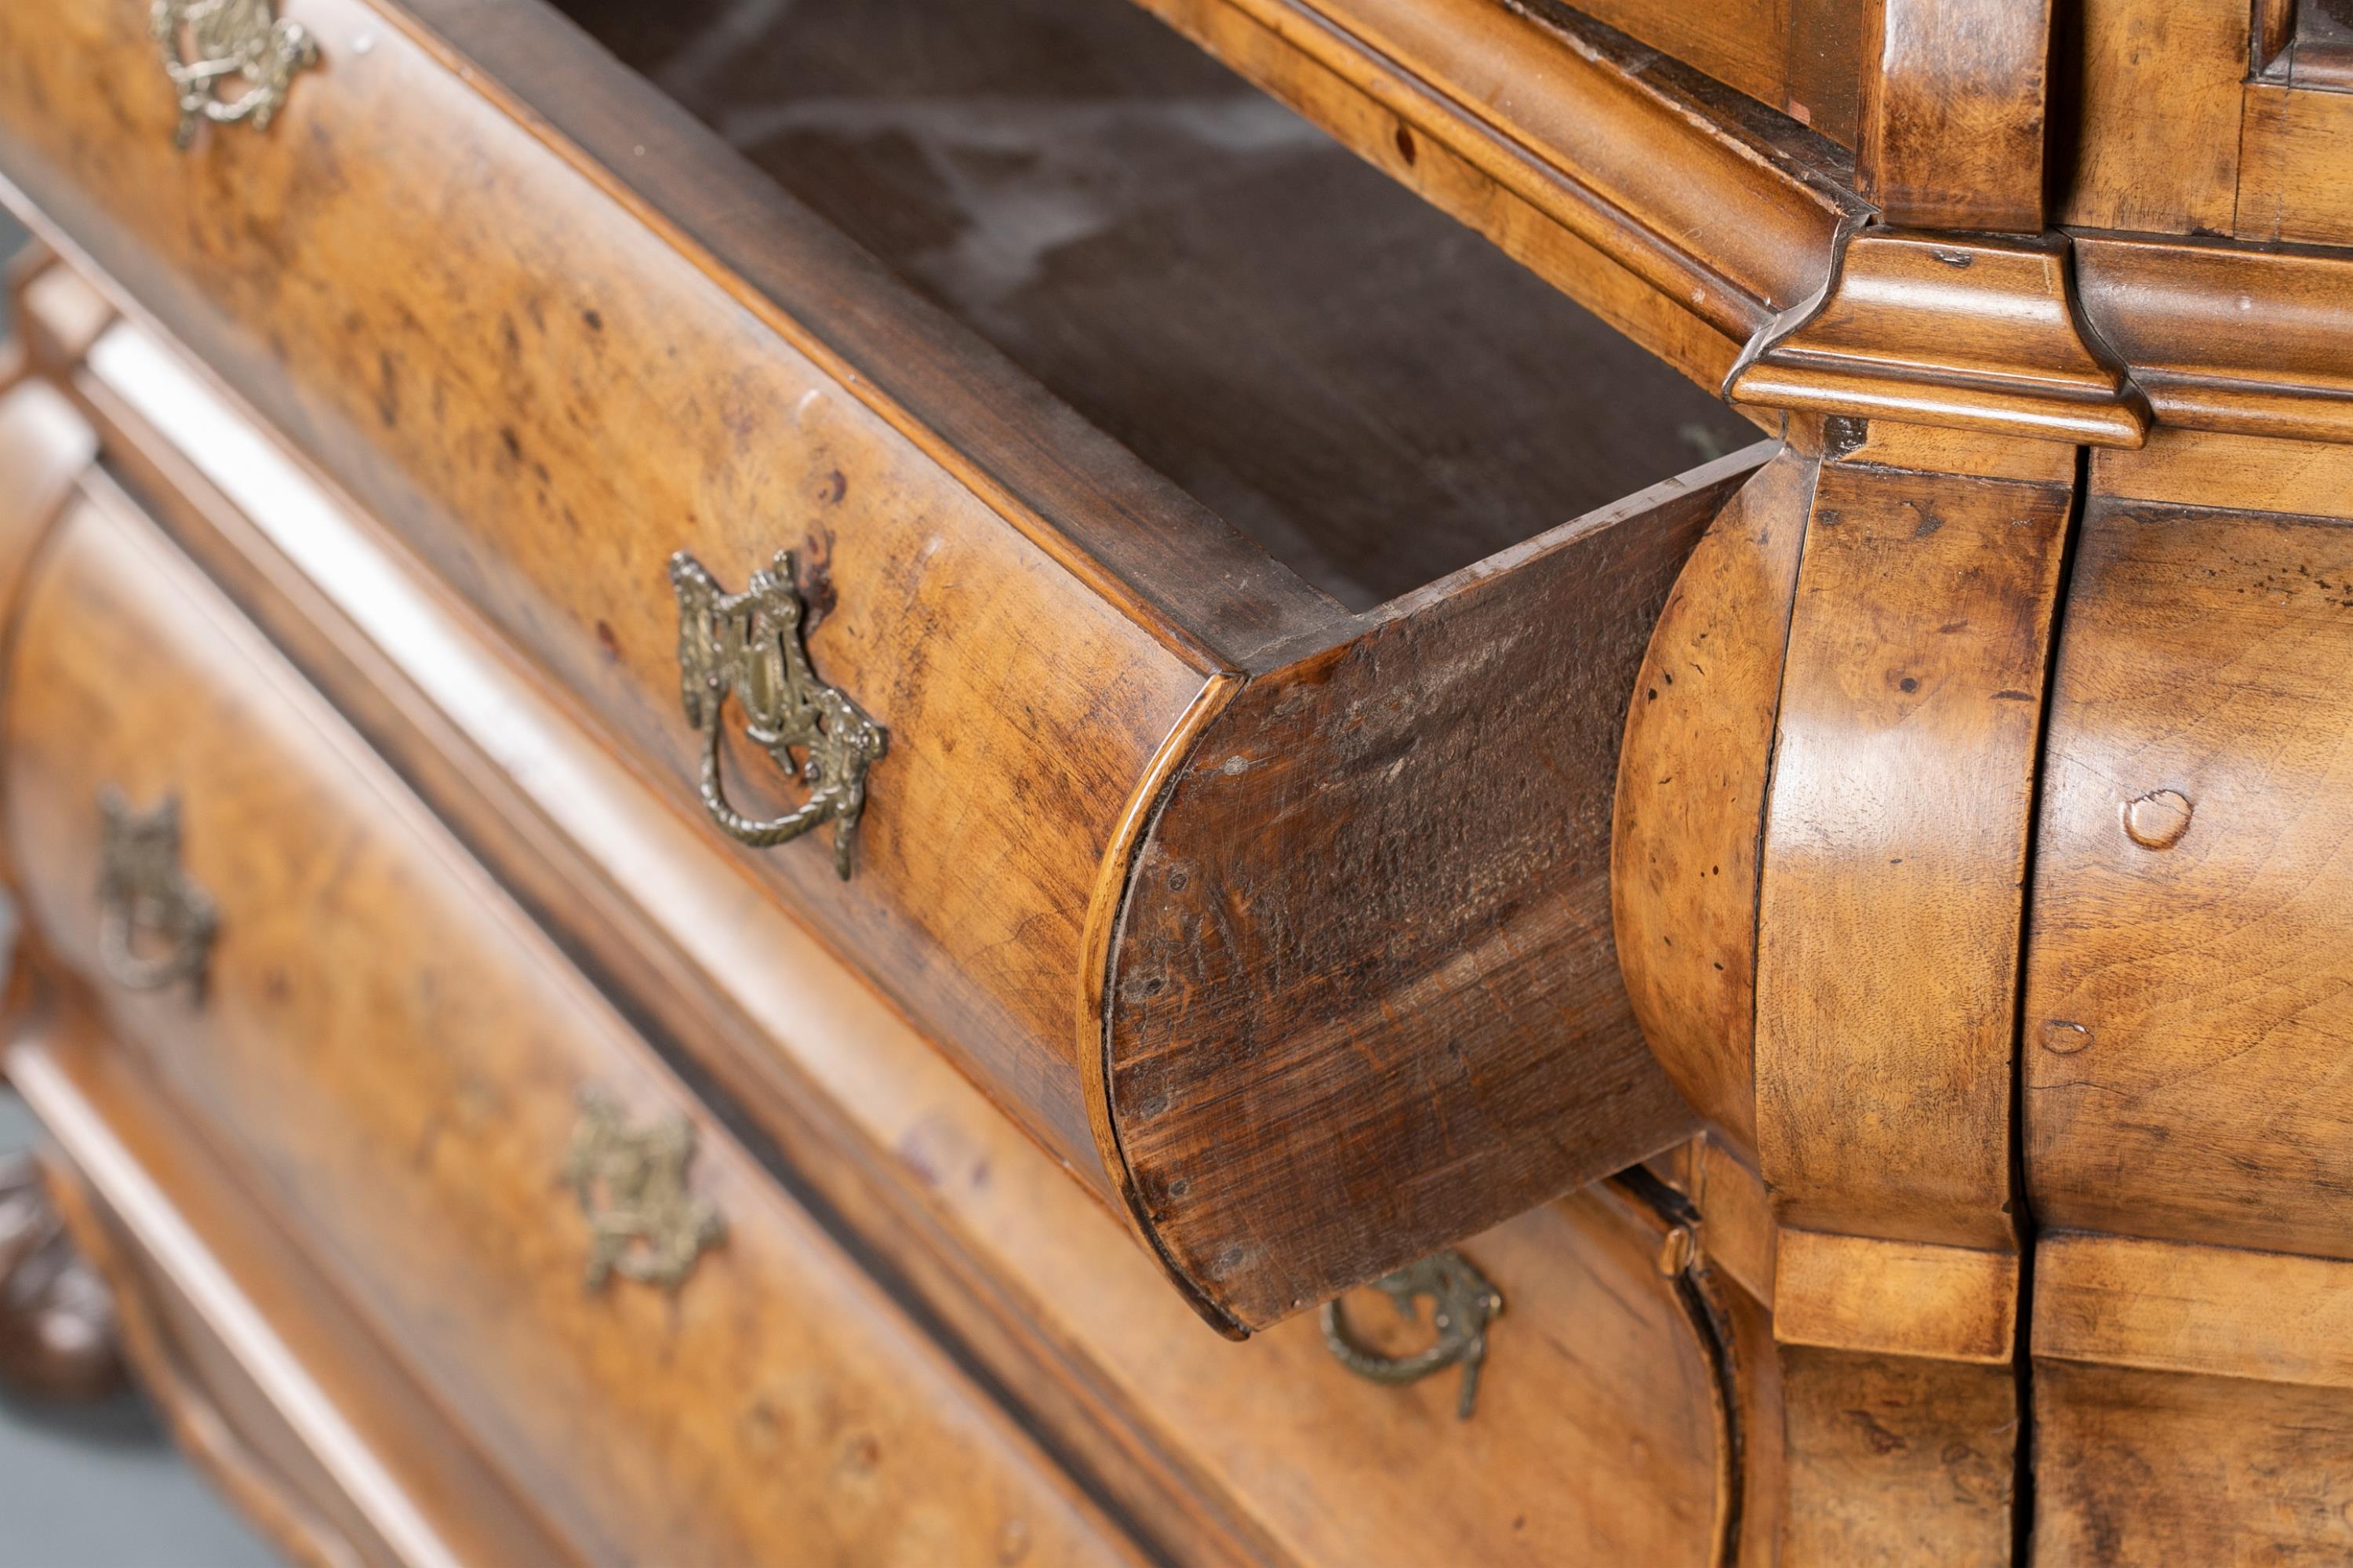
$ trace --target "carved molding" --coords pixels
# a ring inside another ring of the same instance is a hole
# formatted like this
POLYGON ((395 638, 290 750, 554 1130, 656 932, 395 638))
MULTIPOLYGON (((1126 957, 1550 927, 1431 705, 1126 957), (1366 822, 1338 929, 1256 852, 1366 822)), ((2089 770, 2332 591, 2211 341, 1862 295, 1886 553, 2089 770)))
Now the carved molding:
POLYGON ((2353 442, 2353 336, 2345 304, 2353 298, 2353 254, 2304 250, 2253 250, 2221 241, 2086 236, 2073 241, 2074 273, 2084 321, 2132 367, 2133 377, 2164 424, 2230 432, 2329 442, 2353 442))
POLYGON ((1734 370, 1725 391, 1734 401, 1815 413, 1885 418, 2105 446, 2138 447, 2152 422, 2147 400, 2077 320, 2068 273, 2067 240, 2056 235, 2005 239, 1881 229, 1858 233, 1848 241, 1838 270, 1820 303, 1764 337, 1734 370))

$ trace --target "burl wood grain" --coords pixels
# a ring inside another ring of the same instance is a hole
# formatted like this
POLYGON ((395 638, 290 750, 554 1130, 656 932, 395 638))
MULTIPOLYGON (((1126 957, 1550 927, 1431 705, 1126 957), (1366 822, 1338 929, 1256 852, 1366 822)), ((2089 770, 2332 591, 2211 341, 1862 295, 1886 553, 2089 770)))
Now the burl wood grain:
POLYGON ((111 780, 142 805, 174 790, 183 799, 185 865, 224 910, 206 1002, 100 990, 103 1016, 239 1158, 263 1197, 430 1390, 589 1554, 608 1561, 737 1563, 790 1552, 856 1563, 1130 1562, 1124 1539, 662 1072, 538 931, 185 563, 110 505, 93 501, 63 523, 18 628, 7 724, 8 831, 42 942, 94 980, 95 788, 111 780), (696 1116, 702 1146, 693 1184, 729 1217, 730 1234, 677 1297, 625 1285, 585 1294, 586 1225, 560 1176, 582 1086, 607 1092, 638 1118, 696 1116))
POLYGON ((2353 1256, 2353 1123, 2345 1040, 2353 1033, 2346 980, 2353 923, 2344 845, 2353 831, 2353 760, 2345 742, 2353 715, 2353 528, 2336 519, 2100 498, 2087 510, 2055 683, 2034 890, 2023 1046, 2028 1181, 2038 1212, 2055 1224, 2226 1245, 2353 1256))
POLYGON ((1653 619, 1698 535, 1767 450, 1757 448, 1582 520, 1395 606, 1357 638, 1250 683, 1208 728, 1173 783, 1136 860, 1108 983, 1105 1086, 1120 1149, 1158 1239, 1185 1274, 1210 1282, 1243 1325, 1270 1322, 1524 1205, 1652 1153, 1687 1129, 1689 1114, 1641 1044, 1609 941, 1609 825, 1626 702, 1653 619))
MULTIPOLYGON (((852 1234, 868 1266, 913 1298, 1009 1393, 1060 1463, 1106 1491, 1167 1559, 1189 1564, 1278 1562, 1423 1564, 1461 1553, 1493 1563, 1703 1563, 1717 1466, 1704 1355, 1651 1260, 1657 1248, 1589 1196, 1535 1210, 1462 1245, 1510 1294, 1511 1374, 1486 1381, 1475 1421, 1458 1425, 1445 1378, 1399 1392, 1361 1383, 1328 1355, 1313 1318, 1298 1318, 1236 1347, 1208 1336, 1118 1226, 896 1013, 612 756, 578 731, 444 593, 367 565, 385 542, 353 520, 333 523, 336 569, 308 576, 128 409, 117 389, 88 375, 77 381, 119 455, 189 548, 577 958, 708 1075, 703 1088, 771 1140, 775 1159, 852 1234)), ((1756 1453, 1776 1396, 1761 1387, 1746 1442, 1756 1453)), ((1356 1319, 1377 1331, 1389 1310, 1376 1299, 1356 1319)))
MULTIPOLYGON (((889 416, 812 342, 794 343, 367 5, 330 0, 301 8, 331 62, 267 137, 220 135, 186 158, 170 147, 168 93, 88 94, 67 83, 152 81, 154 60, 141 20, 99 0, 67 0, 0 17, 0 160, 217 371, 237 384, 586 707, 691 811, 700 744, 680 712, 669 554, 687 548, 732 587, 785 546, 799 550, 822 618, 808 638, 814 664, 892 732, 890 755, 873 769, 853 881, 839 883, 822 842, 746 854, 764 878, 897 998, 1050 1147, 1101 1184, 1070 1041, 1084 911, 1098 863, 1147 760, 1201 689, 1208 662, 1095 565, 1092 584, 1056 558, 1076 551, 1031 514, 1024 529, 889 416)), ((1089 516, 1100 530, 1142 532, 1134 507, 1182 508, 1165 487, 1140 478, 1089 516)), ((762 810, 788 792, 765 757, 740 746, 733 788, 762 810)), ((1030 441, 1064 444, 1067 412, 1029 425, 1030 441)), ((1210 571, 1198 610, 1235 591, 1210 571)), ((1208 549, 1218 527, 1194 508, 1184 514, 1208 549)))
POLYGON ((405 1374, 280 1230, 267 1221, 159 1094, 137 1057, 99 1036, 75 1003, 24 1020, 5 1055, 12 1076, 56 1144, 50 1179, 75 1237, 104 1273, 121 1306, 124 1351, 176 1443, 274 1545, 302 1568, 425 1568, 447 1564, 575 1564, 587 1561, 559 1538, 405 1374))
POLYGON ((1754 1032, 1757 879, 1764 815, 1788 620, 1819 459, 1785 448, 1727 502, 1693 553, 1659 617, 1636 679, 1620 756, 1611 847, 1613 935, 1632 1011, 1652 1052, 1693 1107, 1753 1152, 1756 1139, 1754 1032))

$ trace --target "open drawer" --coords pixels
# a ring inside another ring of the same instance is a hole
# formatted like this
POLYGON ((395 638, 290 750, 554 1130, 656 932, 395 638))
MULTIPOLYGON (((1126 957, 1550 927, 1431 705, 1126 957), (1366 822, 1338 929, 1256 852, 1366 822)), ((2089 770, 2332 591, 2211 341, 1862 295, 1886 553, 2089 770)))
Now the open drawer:
POLYGON ((1258 1328, 1672 1142, 1690 1118, 1640 1041, 1609 940, 1607 841, 1619 736, 1637 661, 1681 562, 1722 500, 1761 460, 1736 418, 1135 13, 1071 0, 973 12, 927 1, 804 6, 752 37, 708 7, 576 7, 668 97, 536 2, 292 0, 280 9, 317 48, 269 127, 213 125, 176 149, 177 110, 142 23, 107 0, 35 0, 0 15, 0 175, 127 306, 154 321, 518 648, 714 838, 810 840, 737 846, 765 886, 864 970, 1042 1144, 1127 1213, 1198 1310, 1229 1333, 1258 1328))

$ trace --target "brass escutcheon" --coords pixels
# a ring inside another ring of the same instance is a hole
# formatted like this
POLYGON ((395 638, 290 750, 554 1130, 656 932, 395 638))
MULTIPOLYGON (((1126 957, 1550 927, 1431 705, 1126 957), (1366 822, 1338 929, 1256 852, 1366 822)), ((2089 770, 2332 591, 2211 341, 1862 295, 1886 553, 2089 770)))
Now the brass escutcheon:
POLYGON ((866 769, 887 751, 888 734, 842 692, 818 679, 803 644, 805 605, 796 587, 792 553, 778 552, 770 569, 754 574, 744 593, 727 596, 691 554, 673 555, 669 568, 680 615, 679 659, 684 714, 703 736, 700 795, 711 821, 735 840, 756 848, 780 844, 831 821, 837 874, 845 881, 851 875, 857 824, 864 803, 866 769), (721 776, 722 708, 731 691, 746 715, 745 736, 809 788, 803 804, 777 818, 759 821, 739 814, 725 799, 721 776))
POLYGON ((319 63, 318 44, 300 23, 273 17, 271 0, 154 0, 150 14, 150 29, 177 97, 180 118, 174 138, 179 148, 190 147, 201 124, 248 122, 257 130, 265 130, 285 102, 294 75, 319 63), (220 87, 231 79, 242 79, 246 89, 232 98, 221 97, 220 87))
POLYGON ((178 798, 168 795, 152 812, 136 814, 117 789, 104 786, 97 796, 101 817, 100 889, 100 959, 110 978, 127 990, 153 991, 187 980, 193 999, 201 1001, 209 954, 219 924, 214 899, 187 877, 180 863, 180 820, 178 798), (152 958, 138 952, 140 932, 162 938, 164 950, 152 958))
POLYGON ((684 1284, 702 1252, 724 1240, 724 1219, 713 1204, 691 1192, 687 1181, 698 1143, 694 1125, 684 1115, 674 1115, 640 1128, 627 1127, 618 1105, 591 1087, 579 1093, 580 1111, 563 1172, 590 1225, 591 1249, 584 1281, 591 1291, 601 1289, 614 1273, 675 1292, 684 1284))
POLYGON ((1349 1371, 1377 1383, 1397 1385, 1417 1382, 1450 1365, 1461 1365, 1462 1375, 1457 1407, 1458 1418, 1467 1420, 1472 1414, 1485 1351, 1485 1328, 1505 1305, 1500 1293, 1462 1255, 1445 1249, 1375 1281, 1408 1322, 1418 1321, 1417 1299, 1427 1297, 1432 1301, 1432 1325, 1437 1337, 1432 1345, 1409 1356, 1391 1357, 1365 1349, 1351 1338, 1338 1301, 1326 1302, 1321 1313, 1324 1335, 1329 1350, 1349 1371))

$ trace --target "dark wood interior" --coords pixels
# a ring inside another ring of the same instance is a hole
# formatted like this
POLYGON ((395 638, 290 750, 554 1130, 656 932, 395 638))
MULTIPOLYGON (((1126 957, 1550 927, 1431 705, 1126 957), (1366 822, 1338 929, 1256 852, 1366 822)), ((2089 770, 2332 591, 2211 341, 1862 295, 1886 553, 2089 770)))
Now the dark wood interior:
POLYGON ((1352 609, 1364 609, 1754 439, 1754 429, 1725 407, 1140 11, 1104 0, 1009 0, 977 7, 937 0, 561 0, 567 13, 806 202, 1287 566, 1352 609))

